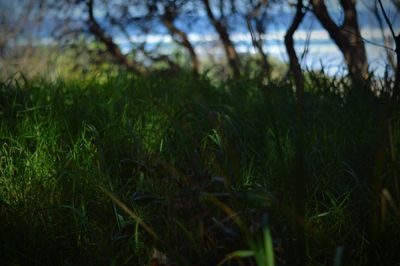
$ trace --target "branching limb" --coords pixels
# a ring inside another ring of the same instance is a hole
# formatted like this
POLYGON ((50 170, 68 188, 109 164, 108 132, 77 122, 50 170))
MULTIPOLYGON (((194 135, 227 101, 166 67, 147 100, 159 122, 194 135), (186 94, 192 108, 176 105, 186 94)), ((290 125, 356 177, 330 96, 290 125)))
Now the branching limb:
POLYGON ((105 45, 108 51, 116 60, 120 64, 137 74, 146 74, 146 69, 142 65, 138 63, 128 59, 126 55, 124 55, 119 47, 110 36, 107 35, 105 31, 100 25, 97 21, 94 15, 93 4, 93 0, 87 0, 86 5, 88 13, 88 22, 90 31, 99 41, 105 45))

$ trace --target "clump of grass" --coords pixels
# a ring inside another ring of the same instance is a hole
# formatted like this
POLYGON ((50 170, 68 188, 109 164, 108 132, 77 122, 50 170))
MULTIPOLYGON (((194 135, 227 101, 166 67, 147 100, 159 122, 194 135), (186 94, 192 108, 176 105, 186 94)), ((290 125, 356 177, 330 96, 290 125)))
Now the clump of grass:
POLYGON ((7 264, 84 264, 147 265, 155 248, 171 260, 184 265, 216 265, 226 258, 243 257, 242 262, 251 265, 293 264, 296 260, 296 226, 300 224, 306 232, 306 256, 308 264, 323 265, 365 265, 372 252, 380 263, 400 261, 397 250, 399 235, 397 175, 399 134, 398 111, 394 111, 391 121, 390 149, 384 149, 383 157, 377 156, 381 139, 379 127, 385 101, 364 89, 372 84, 350 85, 347 81, 313 73, 307 74, 305 102, 305 166, 308 172, 305 217, 295 216, 293 168, 295 149, 295 99, 291 84, 286 81, 273 81, 266 85, 256 79, 231 80, 214 83, 203 77, 187 75, 171 78, 160 76, 139 77, 121 73, 114 76, 89 77, 78 80, 17 79, 0 84, 0 219, 4 221, 0 227, 1 242, 0 253, 7 264), (371 225, 374 190, 382 201, 382 216, 377 228, 371 225), (384 172, 378 176, 380 190, 375 190, 375 169, 382 161, 384 172), (240 219, 240 225, 223 209, 227 205, 240 219), (268 226, 260 222, 266 212, 269 218, 268 226), (25 238, 21 247, 21 235, 25 238))

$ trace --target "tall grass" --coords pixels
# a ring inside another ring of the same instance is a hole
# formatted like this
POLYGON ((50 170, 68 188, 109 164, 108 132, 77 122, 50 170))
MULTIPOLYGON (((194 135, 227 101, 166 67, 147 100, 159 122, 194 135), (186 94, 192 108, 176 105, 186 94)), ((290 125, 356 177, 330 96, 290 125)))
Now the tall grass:
POLYGON ((179 265, 216 265, 221 262, 255 265, 292 264, 296 259, 296 226, 300 224, 306 231, 306 260, 311 265, 366 265, 371 252, 380 264, 392 265, 400 260, 397 249, 400 245, 399 198, 397 183, 399 132, 398 111, 394 111, 391 118, 391 150, 385 149, 381 157, 377 156, 381 140, 379 125, 385 102, 367 89, 372 84, 350 85, 345 81, 311 73, 307 76, 304 125, 306 177, 305 217, 297 217, 295 210, 293 168, 295 149, 295 99, 290 82, 276 80, 266 85, 255 78, 214 83, 206 78, 183 74, 179 77, 152 76, 144 78, 121 73, 113 76, 91 76, 78 80, 15 79, 0 83, 0 212, 1 260, 9 265, 148 265, 155 248, 179 265), (372 238, 374 195, 380 200, 381 214, 374 238, 372 238), (383 174, 378 175, 379 189, 374 191, 375 170, 378 163, 383 163, 383 174), (267 214, 268 226, 262 221, 267 214))

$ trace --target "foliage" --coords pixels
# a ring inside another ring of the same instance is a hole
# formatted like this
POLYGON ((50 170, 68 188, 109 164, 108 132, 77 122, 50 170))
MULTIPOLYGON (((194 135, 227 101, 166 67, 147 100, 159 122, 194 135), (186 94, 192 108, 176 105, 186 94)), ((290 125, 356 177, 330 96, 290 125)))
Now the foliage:
POLYGON ((358 87, 310 73, 306 79, 305 110, 305 142, 307 178, 306 217, 295 217, 294 212, 293 181, 295 99, 290 81, 273 81, 266 85, 258 79, 230 80, 213 85, 206 77, 182 73, 178 78, 159 73, 144 77, 121 73, 66 80, 27 79, 21 78, 2 82, 0 86, 0 211, 1 261, 11 265, 75 265, 79 264, 114 265, 147 265, 155 248, 166 254, 169 260, 180 265, 216 265, 230 254, 245 256, 255 255, 255 260, 243 258, 242 262, 251 265, 265 261, 272 265, 270 253, 273 248, 275 264, 291 264, 296 258, 295 225, 301 223, 306 230, 307 260, 312 265, 367 264, 370 254, 376 254, 381 265, 400 261, 397 249, 400 238, 398 192, 396 172, 398 168, 399 117, 396 111, 391 121, 391 137, 392 151, 383 150, 389 159, 382 160, 380 122, 386 101, 365 90, 366 84, 358 87), (385 208, 376 227, 372 226, 375 187, 373 181, 377 173, 380 181, 377 197, 385 208), (383 175, 374 171, 381 163, 384 167, 383 175), (267 227, 263 221, 266 213, 269 218, 267 227))

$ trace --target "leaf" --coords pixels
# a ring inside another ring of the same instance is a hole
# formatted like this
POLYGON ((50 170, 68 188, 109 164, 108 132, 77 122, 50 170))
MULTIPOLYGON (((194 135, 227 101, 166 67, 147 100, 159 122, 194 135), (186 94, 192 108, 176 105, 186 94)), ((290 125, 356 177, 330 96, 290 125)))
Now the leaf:
POLYGON ((272 239, 270 232, 270 231, 267 226, 264 230, 264 252, 266 266, 274 266, 275 264, 274 259, 274 255, 272 239))
POLYGON ((239 250, 234 252, 233 252, 227 255, 217 266, 221 266, 222 265, 228 261, 233 259, 236 258, 245 258, 252 257, 256 254, 251 250, 239 250))

